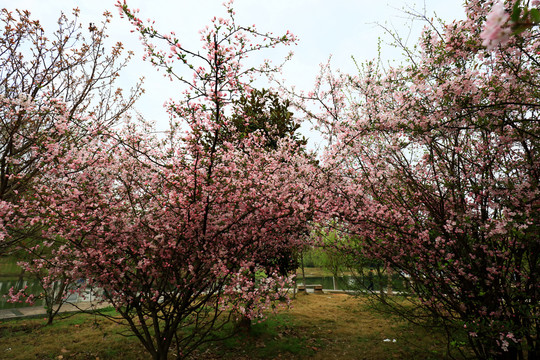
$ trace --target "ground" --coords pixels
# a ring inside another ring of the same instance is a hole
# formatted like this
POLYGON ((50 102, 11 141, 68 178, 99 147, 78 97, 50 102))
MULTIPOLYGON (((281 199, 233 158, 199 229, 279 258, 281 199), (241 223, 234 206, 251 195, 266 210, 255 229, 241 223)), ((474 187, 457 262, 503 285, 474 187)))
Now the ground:
MULTIPOLYGON (((446 347, 443 336, 411 326, 394 318, 376 313, 366 297, 356 297, 343 294, 297 295, 290 309, 281 311, 276 315, 270 315, 267 321, 254 325, 250 333, 237 335, 230 339, 204 346, 192 356, 192 360, 231 359, 237 360, 258 359, 443 359, 446 347)), ((45 327, 43 319, 8 321, 0 323, 0 359, 26 360, 31 359, 100 359, 148 359, 147 355, 136 339, 120 335, 121 329, 102 318, 89 315, 78 315, 60 320, 53 326, 45 327)), ((170 358, 174 359, 173 351, 170 358)))
MULTIPOLYGON (((405 323, 373 311, 367 299, 344 294, 298 295, 292 308, 281 313, 276 317, 270 317, 269 322, 285 318, 283 322, 276 326, 276 333, 273 338, 266 338, 264 343, 260 337, 238 339, 237 344, 254 342, 259 349, 271 348, 260 352, 261 358, 310 359, 401 359, 405 358, 424 359, 444 359, 445 343, 443 337, 437 334, 429 334, 422 329, 410 327, 405 323)), ((250 349, 226 342, 218 345, 220 350, 213 349, 217 359, 254 359, 250 349)))

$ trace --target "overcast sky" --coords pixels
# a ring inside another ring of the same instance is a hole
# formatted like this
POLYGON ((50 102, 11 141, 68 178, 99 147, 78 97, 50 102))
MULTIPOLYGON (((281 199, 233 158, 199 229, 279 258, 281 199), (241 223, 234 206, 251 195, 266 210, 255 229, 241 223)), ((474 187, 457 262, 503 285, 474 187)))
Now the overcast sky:
MULTIPOLYGON (((409 34, 410 19, 403 13, 403 9, 413 8, 431 15, 435 13, 446 22, 464 18, 464 10, 460 0, 352 0, 235 0, 236 22, 241 25, 256 24, 259 30, 280 34, 289 30, 299 38, 298 45, 286 50, 269 52, 263 55, 277 63, 289 49, 296 54, 286 67, 284 73, 289 84, 309 91, 321 63, 326 62, 331 54, 333 66, 347 72, 355 72, 351 54, 360 62, 377 57, 378 39, 383 39, 382 56, 385 60, 399 60, 402 52, 383 44, 390 40, 378 23, 397 29, 404 38, 409 34)), ((167 123, 167 116, 162 106, 165 101, 179 93, 182 89, 178 83, 169 83, 147 63, 141 61, 142 50, 136 34, 130 32, 131 28, 125 19, 120 19, 114 5, 117 0, 0 0, 0 7, 28 9, 37 18, 41 20, 47 32, 55 30, 55 21, 61 11, 70 13, 72 8, 77 7, 81 10, 82 23, 98 22, 103 11, 108 10, 115 16, 108 29, 111 39, 123 42, 127 48, 135 51, 136 57, 124 75, 123 83, 128 84, 144 74, 146 93, 136 107, 145 117, 163 125, 167 123)), ((130 8, 140 8, 139 16, 143 19, 149 18, 156 21, 156 26, 163 34, 174 30, 183 44, 197 49, 199 36, 198 30, 210 23, 209 19, 215 16, 226 16, 221 0, 126 0, 130 8)), ((410 36, 409 44, 413 46, 421 29, 421 24, 417 23, 410 36)))

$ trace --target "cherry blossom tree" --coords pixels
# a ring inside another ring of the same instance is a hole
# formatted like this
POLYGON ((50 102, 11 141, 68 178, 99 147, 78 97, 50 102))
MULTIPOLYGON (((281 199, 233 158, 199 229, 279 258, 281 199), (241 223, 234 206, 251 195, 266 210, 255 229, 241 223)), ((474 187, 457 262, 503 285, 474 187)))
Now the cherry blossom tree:
POLYGON ((127 97, 114 85, 120 71, 126 64, 131 55, 124 56, 123 45, 118 43, 108 50, 105 44, 106 28, 111 15, 105 12, 102 25, 92 23, 88 29, 82 27, 78 20, 79 11, 74 9, 73 20, 62 14, 58 20, 58 29, 52 34, 45 31, 39 21, 32 19, 29 11, 17 10, 13 12, 3 8, 0 15, 3 30, 0 39, 0 122, 0 212, 2 216, 0 221, 0 250, 5 253, 14 244, 36 232, 36 228, 28 227, 13 229, 9 233, 3 228, 12 213, 10 207, 15 204, 23 193, 30 191, 43 174, 40 163, 45 153, 53 147, 60 153, 65 143, 77 142, 79 137, 86 133, 90 123, 99 123, 108 128, 117 123, 134 102, 140 90, 138 84, 127 97))
MULTIPOLYGON (((201 34, 205 55, 183 48, 173 35, 162 35, 151 26, 146 26, 125 3, 118 3, 118 9, 137 28, 148 51, 147 58, 171 77, 187 87, 182 100, 168 102, 172 125, 167 135, 158 138, 138 122, 129 123, 119 130, 96 128, 81 140, 82 146, 70 145, 57 160, 44 164, 46 175, 20 206, 35 216, 33 220, 43 228, 44 246, 52 246, 47 266, 74 279, 86 279, 80 290, 89 287, 101 289, 101 298, 115 306, 119 316, 112 319, 126 325, 154 359, 166 359, 171 347, 176 347, 176 357, 185 358, 203 342, 214 340, 214 333, 234 317, 262 318, 265 311, 274 308, 287 298, 286 287, 290 279, 280 272, 280 255, 302 245, 317 196, 310 189, 310 182, 315 181, 312 156, 306 151, 298 151, 299 145, 292 137, 276 141, 275 148, 268 148, 266 135, 259 131, 244 134, 231 140, 232 114, 237 114, 234 101, 250 94, 252 81, 257 74, 279 70, 266 63, 260 68, 243 68, 243 60, 252 51, 292 42, 295 38, 289 34, 279 37, 258 32, 254 27, 236 26, 233 9, 227 4, 228 19, 216 19, 201 34), (194 72, 192 80, 176 74, 173 61, 194 72), (163 51, 150 41, 161 41, 167 50, 163 51)), ((39 262, 28 266, 39 267, 39 262)))
MULTIPOLYGON (((107 45, 106 29, 111 17, 110 13, 104 13, 102 24, 90 24, 87 29, 79 23, 79 11, 75 9, 71 18, 62 13, 57 22, 57 29, 53 32, 43 28, 39 21, 32 18, 29 11, 20 10, 10 11, 4 8, 1 12, 2 34, 0 38, 0 191, 0 256, 6 255, 23 260, 21 264, 26 276, 35 277, 43 286, 42 296, 28 295, 27 302, 42 297, 47 305, 49 325, 66 298, 71 279, 66 273, 58 273, 48 266, 50 253, 41 243, 42 224, 35 220, 35 215, 19 203, 32 194, 36 185, 56 170, 49 164, 57 164, 65 152, 82 145, 84 139, 94 131, 115 127, 133 105, 141 90, 139 83, 127 94, 115 84, 119 74, 131 57, 131 53, 126 54, 121 43, 107 45), (38 267, 30 268, 22 263, 41 263, 38 267)), ((27 295, 24 290, 10 289, 11 301, 20 301, 27 295)))
POLYGON ((114 319, 128 326, 154 358, 166 358, 169 347, 174 343, 180 357, 186 356, 203 341, 212 340, 211 331, 221 327, 232 314, 242 314, 255 319, 262 316, 262 311, 285 297, 283 288, 287 279, 279 275, 277 264, 271 267, 266 261, 296 243, 307 220, 298 214, 305 202, 298 201, 302 194, 301 185, 291 173, 293 168, 302 173, 302 162, 284 166, 285 161, 290 162, 288 150, 270 154, 261 150, 245 152, 217 151, 218 155, 225 157, 214 168, 211 181, 206 181, 208 158, 191 147, 176 149, 174 158, 169 157, 169 149, 161 149, 157 141, 151 143, 146 136, 132 136, 135 130, 131 129, 131 140, 124 138, 121 143, 111 141, 110 146, 96 144, 91 159, 93 167, 88 167, 86 161, 80 163, 81 169, 76 169, 77 159, 72 160, 68 171, 44 184, 39 190, 42 205, 51 204, 43 210, 43 220, 47 225, 47 237, 67 239, 66 244, 52 250, 55 269, 69 272, 71 277, 88 279, 86 285, 102 289, 104 299, 113 304, 122 317, 114 319), (252 271, 265 271, 267 276, 253 281, 252 271), (146 161, 150 153, 153 162, 146 161))
POLYGON ((428 25, 421 36, 417 52, 409 51, 409 61, 398 68, 383 68, 375 63, 364 64, 358 77, 324 72, 312 97, 321 101, 323 111, 317 115, 334 139, 325 160, 328 176, 334 184, 329 190, 328 214, 343 219, 339 229, 348 229, 350 236, 346 249, 360 257, 383 261, 387 267, 408 276, 422 312, 444 326, 454 340, 464 337, 477 358, 538 358, 540 260, 539 219, 539 93, 538 30, 534 25, 487 50, 480 33, 492 6, 491 1, 467 1, 467 19, 439 27, 428 25))

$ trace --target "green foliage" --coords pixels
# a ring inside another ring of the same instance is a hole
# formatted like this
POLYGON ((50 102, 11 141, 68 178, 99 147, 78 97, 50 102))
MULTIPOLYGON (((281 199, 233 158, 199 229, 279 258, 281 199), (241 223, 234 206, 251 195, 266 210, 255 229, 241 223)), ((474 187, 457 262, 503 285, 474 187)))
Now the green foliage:
POLYGON ((319 262, 318 265, 328 270, 336 277, 344 271, 349 269, 351 264, 357 259, 349 255, 345 250, 344 244, 348 244, 350 241, 350 236, 340 231, 334 223, 326 227, 320 227, 316 232, 315 236, 319 238, 318 258, 319 262))
POLYGON ((517 35, 536 26, 540 23, 540 11, 536 8, 532 7, 522 6, 521 0, 516 0, 512 8, 511 16, 512 26, 513 33, 517 35))
POLYGON ((535 9, 531 9, 529 13, 531 17, 531 18, 536 24, 540 23, 540 11, 538 9, 534 8, 535 9))
POLYGON ((277 149, 277 145, 280 139, 287 138, 292 138, 300 145, 304 145, 308 142, 296 133, 300 126, 293 118, 293 113, 288 110, 290 103, 288 100, 282 100, 277 94, 265 89, 259 90, 255 89, 249 94, 243 94, 235 103, 236 112, 230 119, 232 126, 226 135, 225 139, 232 142, 236 139, 240 140, 253 133, 259 132, 267 138, 263 146, 270 150, 277 149))
POLYGON ((323 249, 322 249, 318 247, 314 247, 307 249, 303 254, 303 258, 304 266, 309 267, 317 267, 324 268, 326 254, 323 249))
POLYGON ((0 277, 4 279, 9 278, 18 278, 21 272, 21 268, 16 264, 20 260, 13 256, 8 256, 10 257, 4 257, 0 258, 0 277))

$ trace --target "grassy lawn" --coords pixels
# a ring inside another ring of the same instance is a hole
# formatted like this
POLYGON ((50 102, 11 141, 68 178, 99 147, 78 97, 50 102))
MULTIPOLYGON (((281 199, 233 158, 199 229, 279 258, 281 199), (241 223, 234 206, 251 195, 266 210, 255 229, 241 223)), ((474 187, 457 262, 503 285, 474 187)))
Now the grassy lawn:
MULTIPOLYGON (((227 340, 203 346, 193 355, 193 359, 400 359, 444 359, 446 344, 442 335, 411 326, 392 318, 375 313, 365 298, 357 298, 342 294, 298 295, 292 308, 270 316, 267 321, 254 325, 250 334, 238 334, 227 340)), ((0 359, 24 360, 29 359, 148 359, 148 355, 134 337, 124 337, 124 329, 102 318, 84 314, 80 314, 56 322, 53 326, 44 327, 44 319, 32 319, 0 322, 0 359)))

